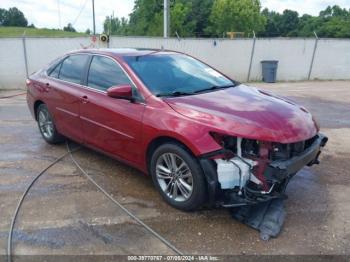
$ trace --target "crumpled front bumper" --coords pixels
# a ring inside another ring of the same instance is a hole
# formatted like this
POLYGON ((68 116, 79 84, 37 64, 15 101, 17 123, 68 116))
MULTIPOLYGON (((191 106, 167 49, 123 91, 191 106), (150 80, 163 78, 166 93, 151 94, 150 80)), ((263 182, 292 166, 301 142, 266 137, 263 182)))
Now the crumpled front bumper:
POLYGON ((264 175, 267 180, 273 183, 279 182, 296 173, 300 170, 305 166, 310 166, 314 164, 318 164, 319 162, 318 158, 321 152, 322 147, 326 146, 328 139, 325 135, 318 133, 317 137, 310 147, 309 147, 299 155, 295 156, 290 159, 282 161, 278 160, 270 163, 265 170, 264 175))
MULTIPOLYGON (((328 138, 324 135, 319 133, 312 144, 302 152, 302 153, 287 160, 278 160, 270 162, 265 169, 264 174, 265 179, 270 183, 284 185, 282 188, 285 188, 290 178, 305 166, 310 166, 314 164, 318 164, 319 162, 318 158, 322 149, 327 144, 328 138)), ((266 201, 270 199, 277 198, 276 194, 269 194, 261 195, 254 201, 246 201, 242 199, 230 196, 229 199, 218 199, 222 192, 218 182, 218 177, 215 165, 214 165, 212 160, 207 157, 201 157, 199 160, 206 178, 208 187, 208 192, 209 204, 212 205, 220 203, 225 203, 221 206, 233 206, 237 204, 238 206, 243 205, 255 204, 262 201, 266 201)), ((279 192, 282 198, 283 192, 279 192)))

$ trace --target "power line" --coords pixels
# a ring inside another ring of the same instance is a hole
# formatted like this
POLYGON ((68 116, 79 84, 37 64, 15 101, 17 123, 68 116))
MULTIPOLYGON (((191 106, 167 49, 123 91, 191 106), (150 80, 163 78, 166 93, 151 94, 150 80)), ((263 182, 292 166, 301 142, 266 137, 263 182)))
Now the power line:
POLYGON ((81 7, 79 12, 77 16, 72 24, 73 27, 77 21, 78 20, 86 5, 88 1, 89 0, 85 0, 85 1, 81 7))
POLYGON ((60 30, 61 28, 61 19, 60 4, 60 0, 57 0, 58 15, 59 25, 60 30))

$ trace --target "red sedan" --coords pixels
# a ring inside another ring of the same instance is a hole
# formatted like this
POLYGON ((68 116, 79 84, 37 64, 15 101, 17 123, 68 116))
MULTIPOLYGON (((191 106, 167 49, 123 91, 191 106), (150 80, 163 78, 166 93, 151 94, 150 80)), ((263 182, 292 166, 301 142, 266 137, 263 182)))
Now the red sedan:
POLYGON ((275 198, 282 198, 290 178, 306 165, 316 164, 322 147, 326 144, 327 138, 319 133, 319 127, 310 113, 304 108, 290 101, 258 89, 240 84, 204 63, 184 54, 170 51, 129 49, 78 50, 65 55, 31 76, 27 81, 27 99, 29 108, 36 120, 43 138, 49 143, 59 143, 66 137, 127 163, 151 175, 155 185, 163 197, 170 205, 183 210, 193 210, 205 204, 217 204, 227 207, 255 204, 275 198))

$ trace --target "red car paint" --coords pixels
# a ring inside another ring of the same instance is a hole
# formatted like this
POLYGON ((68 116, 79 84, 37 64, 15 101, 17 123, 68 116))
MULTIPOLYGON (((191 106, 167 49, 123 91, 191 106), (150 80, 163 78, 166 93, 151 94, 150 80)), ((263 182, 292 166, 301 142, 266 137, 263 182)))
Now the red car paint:
POLYGON ((269 95, 257 89, 243 85, 236 87, 199 95, 166 99, 166 101, 174 110, 187 117, 196 121, 200 122, 213 130, 230 135, 263 141, 267 141, 285 143, 291 143, 305 140, 314 136, 318 131, 311 114, 299 106, 293 103, 277 97, 269 95))
MULTIPOLYGON (((221 149, 220 145, 211 137, 210 132, 214 132, 264 141, 270 141, 282 143, 290 143, 309 139, 317 134, 318 128, 311 115, 303 108, 291 102, 251 87, 241 85, 228 89, 184 97, 160 98, 153 95, 142 82, 123 59, 126 52, 91 50, 83 50, 78 53, 98 54, 111 57, 119 63, 132 80, 140 93, 144 98, 144 102, 135 102, 110 97, 104 92, 99 92, 87 87, 58 80, 47 76, 44 69, 32 75, 28 84, 27 102, 34 117, 35 111, 35 104, 39 101, 44 102, 48 107, 52 115, 57 128, 60 133, 70 138, 125 162, 147 173, 147 150, 153 140, 163 137, 169 137, 177 140, 186 145, 193 154, 197 156, 221 149)), ((146 51, 131 50, 126 53, 130 55, 138 55, 150 52, 146 51)))

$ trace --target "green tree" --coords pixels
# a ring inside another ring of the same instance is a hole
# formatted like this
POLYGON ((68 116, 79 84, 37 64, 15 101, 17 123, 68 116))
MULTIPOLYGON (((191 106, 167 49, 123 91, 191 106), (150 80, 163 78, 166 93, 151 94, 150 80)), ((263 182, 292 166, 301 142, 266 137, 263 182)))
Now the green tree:
POLYGON ((262 11, 262 15, 265 17, 266 21, 266 24, 264 32, 261 32, 260 36, 271 37, 280 36, 280 30, 279 23, 280 25, 281 16, 280 14, 274 11, 270 11, 266 8, 262 11))
POLYGON ((24 15, 18 8, 14 7, 10 8, 8 9, 10 10, 1 9, 0 14, 0 21, 1 25, 6 26, 11 26, 26 27, 28 24, 28 22, 24 15))
POLYGON ((259 0, 215 0, 212 9, 210 17, 210 25, 207 29, 207 31, 220 36, 224 33, 233 31, 234 32, 244 32, 247 34, 252 32, 253 30, 257 32, 263 31, 265 26, 266 21, 265 17, 261 15, 260 11, 261 7, 259 0))
POLYGON ((344 8, 339 7, 338 5, 334 5, 333 7, 329 6, 324 10, 320 12, 319 17, 324 18, 335 17, 350 18, 350 10, 348 11, 344 8))
POLYGON ((195 21, 191 19, 191 14, 192 4, 190 1, 186 3, 179 2, 175 2, 173 6, 171 6, 170 15, 170 31, 171 36, 175 36, 177 31, 179 36, 183 37, 192 36, 196 25, 195 21))
MULTIPOLYGON (((265 9, 261 12, 260 0, 170 0, 170 32, 171 36, 175 36, 177 32, 181 37, 196 36, 221 36, 227 32, 233 31, 238 32, 245 32, 248 36, 253 30, 260 36, 272 37, 281 36, 290 36, 313 37, 315 30, 320 37, 350 37, 350 10, 345 9, 338 6, 330 6, 320 12, 319 16, 304 15, 300 17, 296 11, 286 9, 282 14, 265 9)), ((163 0, 135 0, 135 4, 129 19, 123 18, 113 18, 107 17, 104 23, 104 31, 108 33, 111 26, 111 34, 126 35, 159 36, 163 35, 163 0)), ((0 11, 0 25, 1 21, 1 9, 0 11)))
POLYGON ((185 0, 186 2, 190 2, 192 6, 192 7, 189 11, 190 13, 188 14, 189 18, 189 20, 193 22, 194 24, 194 32, 193 32, 195 36, 211 36, 207 34, 205 30, 209 23, 209 19, 214 1, 215 0, 185 0))
POLYGON ((297 36, 298 34, 299 20, 299 16, 298 12, 286 9, 282 14, 280 14, 274 11, 270 11, 266 8, 262 11, 262 15, 266 18, 266 24, 265 31, 260 33, 260 35, 268 37, 285 36, 297 36))
POLYGON ((344 38, 350 38, 350 19, 343 19, 340 17, 333 17, 333 18, 326 22, 320 27, 318 31, 318 35, 321 37, 325 37, 344 38))
POLYGON ((160 31, 159 29, 162 25, 162 20, 161 13, 163 9, 162 2, 164 1, 160 0, 136 0, 132 13, 130 15, 129 26, 130 24, 130 33, 133 35, 156 35, 160 33, 154 31, 160 31))
POLYGON ((4 23, 7 11, 8 10, 4 9, 0 8, 0 25, 1 27, 4 23))
POLYGON ((316 17, 308 15, 303 15, 299 20, 299 24, 297 32, 299 36, 307 37, 314 36, 313 32, 315 31, 319 37, 350 38, 350 10, 343 9, 336 5, 334 6, 329 6, 324 10, 320 12, 319 16, 316 17))
POLYGON ((76 32, 76 31, 72 25, 71 23, 67 23, 69 24, 63 28, 63 31, 72 32, 76 32))
POLYGON ((123 17, 120 20, 117 16, 116 18, 106 17, 105 21, 104 22, 104 32, 116 35, 128 35, 129 27, 128 21, 127 19, 123 17))
MULTIPOLYGON (((132 35, 163 36, 163 0, 136 0, 133 11, 130 15, 128 27, 128 34, 132 35)), ((172 0, 170 3, 170 32, 171 36, 175 36, 177 32, 181 36, 190 36, 194 34, 196 23, 191 17, 192 7, 192 0, 172 0)))
POLYGON ((322 23, 321 19, 319 17, 315 17, 307 14, 304 14, 303 16, 299 18, 298 32, 298 36, 301 37, 313 37, 314 35, 313 31, 318 31, 318 29, 322 23))
POLYGON ((350 11, 340 7, 337 5, 332 6, 328 6, 325 10, 320 12, 319 18, 321 21, 319 26, 316 30, 320 37, 327 37, 346 38, 350 37, 350 11))
POLYGON ((286 9, 280 17, 279 26, 278 24, 279 30, 279 32, 281 36, 296 36, 297 34, 297 30, 299 23, 299 16, 298 12, 286 9))

